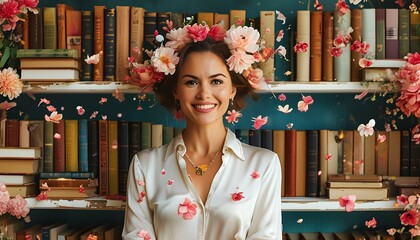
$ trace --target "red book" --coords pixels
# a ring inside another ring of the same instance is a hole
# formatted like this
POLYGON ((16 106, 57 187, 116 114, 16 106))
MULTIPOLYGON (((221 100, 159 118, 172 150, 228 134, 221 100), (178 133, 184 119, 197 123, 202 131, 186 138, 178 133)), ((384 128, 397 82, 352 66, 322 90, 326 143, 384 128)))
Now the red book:
POLYGON ((54 123, 53 126, 53 157, 53 168, 54 172, 64 172, 65 170, 65 160, 66 156, 65 151, 65 122, 66 121, 62 120, 58 123, 54 123))
POLYGON ((7 119, 6 122, 6 137, 5 146, 8 147, 19 147, 19 131, 20 127, 19 120, 15 119, 7 119))
POLYGON ((330 51, 333 45, 333 37, 334 39, 333 32, 333 13, 331 12, 323 12, 322 29, 322 81, 332 81, 334 76, 333 75, 333 56, 331 56, 330 51))
POLYGON ((290 129, 285 131, 285 167, 284 171, 285 177, 285 196, 288 197, 295 197, 296 195, 296 145, 297 133, 295 129, 290 129))

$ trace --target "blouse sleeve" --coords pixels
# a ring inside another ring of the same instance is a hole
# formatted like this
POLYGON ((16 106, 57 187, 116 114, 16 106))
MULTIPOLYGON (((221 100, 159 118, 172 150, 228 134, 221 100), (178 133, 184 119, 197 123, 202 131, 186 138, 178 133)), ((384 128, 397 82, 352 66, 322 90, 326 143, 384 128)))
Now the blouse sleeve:
POLYGON ((139 159, 141 153, 134 155, 134 156, 129 169, 127 183, 127 204, 125 214, 124 226, 122 236, 123 240, 130 240, 139 239, 139 234, 145 236, 147 233, 152 239, 156 239, 153 226, 153 221, 151 209, 150 210, 145 187, 145 181, 144 170, 139 159))
POLYGON ((261 190, 257 199, 254 213, 248 234, 247 240, 261 239, 282 240, 282 228, 281 205, 281 170, 280 161, 277 154, 274 154, 274 156, 269 163, 265 171, 262 175, 261 190))

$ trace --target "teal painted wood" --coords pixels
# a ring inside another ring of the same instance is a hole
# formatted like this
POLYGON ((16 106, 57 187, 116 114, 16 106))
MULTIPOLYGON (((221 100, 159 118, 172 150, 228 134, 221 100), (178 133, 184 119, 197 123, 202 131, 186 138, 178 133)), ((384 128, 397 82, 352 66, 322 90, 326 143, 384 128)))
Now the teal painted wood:
MULTIPOLYGON (((376 119, 375 129, 382 130, 385 123, 391 120, 385 113, 385 108, 392 105, 385 103, 385 99, 377 96, 377 101, 370 101, 370 94, 362 100, 354 100, 354 94, 304 94, 313 96, 314 102, 306 113, 298 111, 297 103, 301 100, 302 95, 297 93, 288 93, 286 101, 280 101, 271 94, 259 94, 259 101, 250 101, 247 107, 241 111, 243 115, 237 124, 233 125, 226 122, 226 126, 232 129, 252 129, 252 118, 259 115, 268 116, 268 122, 262 129, 286 129, 289 123, 293 123, 293 128, 300 130, 315 130, 319 129, 340 130, 356 130, 359 124, 367 124, 370 119, 376 119), (277 111, 278 106, 289 104, 293 111, 288 114, 277 111)), ((139 103, 137 95, 133 94, 126 94, 124 102, 119 102, 110 94, 34 94, 36 100, 32 100, 28 95, 24 94, 16 99, 17 107, 10 109, 7 114, 8 118, 17 119, 44 119, 44 115, 49 113, 44 103, 38 107, 39 99, 46 98, 50 100, 52 105, 57 108, 58 112, 63 114, 64 119, 88 119, 94 111, 98 111, 95 121, 105 117, 110 120, 147 121, 164 124, 165 126, 184 127, 183 121, 173 119, 173 115, 165 109, 155 100, 154 95, 149 95, 139 104, 144 110, 137 110, 139 103), (84 115, 78 115, 76 106, 82 106, 85 110, 84 115), (102 104, 98 103, 102 97, 107 97, 107 102, 102 104)), ((417 119, 411 118, 397 121, 398 129, 410 129, 417 123, 417 119)))

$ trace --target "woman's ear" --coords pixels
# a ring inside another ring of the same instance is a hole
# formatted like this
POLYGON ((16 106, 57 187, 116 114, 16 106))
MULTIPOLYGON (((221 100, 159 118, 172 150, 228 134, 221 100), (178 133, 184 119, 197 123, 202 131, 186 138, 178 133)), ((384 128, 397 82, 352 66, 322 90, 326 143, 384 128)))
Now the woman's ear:
POLYGON ((232 92, 230 98, 231 99, 233 99, 236 95, 237 90, 235 86, 232 87, 232 92))

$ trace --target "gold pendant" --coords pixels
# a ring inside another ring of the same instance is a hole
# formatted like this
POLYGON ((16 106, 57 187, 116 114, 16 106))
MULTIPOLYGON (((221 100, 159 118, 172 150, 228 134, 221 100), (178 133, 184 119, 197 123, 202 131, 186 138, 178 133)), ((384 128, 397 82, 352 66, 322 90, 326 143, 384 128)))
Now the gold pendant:
POLYGON ((208 167, 208 165, 204 164, 199 166, 196 168, 196 174, 199 175, 203 175, 203 173, 205 173, 207 171, 208 167))

